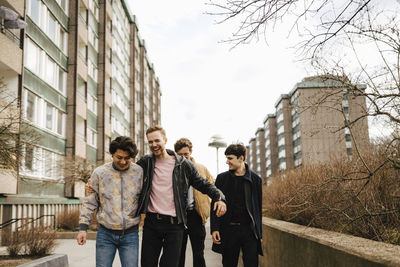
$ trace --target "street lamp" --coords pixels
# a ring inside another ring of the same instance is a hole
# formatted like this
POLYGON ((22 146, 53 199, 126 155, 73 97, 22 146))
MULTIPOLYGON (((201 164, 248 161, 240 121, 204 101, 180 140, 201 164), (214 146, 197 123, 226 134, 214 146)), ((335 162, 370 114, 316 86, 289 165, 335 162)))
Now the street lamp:
POLYGON ((227 145, 223 138, 219 135, 213 135, 210 140, 210 143, 207 145, 210 147, 214 147, 216 148, 217 158, 217 176, 219 172, 219 166, 218 153, 218 149, 222 147, 227 147, 227 145))

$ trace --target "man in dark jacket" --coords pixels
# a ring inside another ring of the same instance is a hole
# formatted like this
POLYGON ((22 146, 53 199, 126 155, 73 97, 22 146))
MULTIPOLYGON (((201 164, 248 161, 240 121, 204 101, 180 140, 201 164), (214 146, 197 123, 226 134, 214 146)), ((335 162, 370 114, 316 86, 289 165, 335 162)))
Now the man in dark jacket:
POLYGON ((211 211, 211 230, 213 242, 213 251, 222 253, 222 261, 224 267, 236 267, 238 263, 239 252, 242 250, 243 256, 243 262, 245 267, 258 267, 258 254, 262 255, 261 243, 262 233, 261 227, 262 215, 262 183, 261 179, 257 174, 250 170, 245 162, 246 148, 240 144, 231 144, 225 151, 229 170, 218 175, 215 183, 216 187, 222 191, 226 198, 226 203, 229 208, 226 214, 219 218, 211 211))
POLYGON ((220 190, 200 176, 196 168, 193 163, 183 157, 178 155, 173 151, 165 149, 165 145, 167 141, 166 135, 164 129, 159 126, 154 126, 149 128, 146 132, 149 148, 153 154, 144 156, 136 163, 144 169, 142 192, 139 201, 138 214, 142 213, 146 214, 143 230, 141 258, 141 267, 155 267, 159 265, 162 267, 174 267, 178 266, 180 255, 184 230, 187 224, 187 197, 188 189, 190 185, 201 192, 208 195, 214 202, 213 211, 218 216, 222 216, 226 211, 225 198, 220 190), (163 251, 160 260, 159 259, 162 248, 163 251))

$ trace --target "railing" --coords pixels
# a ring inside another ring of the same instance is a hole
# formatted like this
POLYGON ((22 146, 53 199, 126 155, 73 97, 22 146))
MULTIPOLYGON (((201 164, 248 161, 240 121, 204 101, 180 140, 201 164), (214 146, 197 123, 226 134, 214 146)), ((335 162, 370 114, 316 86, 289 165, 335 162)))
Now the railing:
POLYGON ((0 229, 2 229, 16 223, 20 221, 29 221, 17 227, 16 230, 18 230, 28 225, 28 224, 32 224, 37 221, 45 217, 51 217, 53 220, 53 224, 52 222, 53 229, 56 229, 56 216, 54 215, 42 215, 36 218, 14 218, 9 220, 5 222, 0 225, 0 229))

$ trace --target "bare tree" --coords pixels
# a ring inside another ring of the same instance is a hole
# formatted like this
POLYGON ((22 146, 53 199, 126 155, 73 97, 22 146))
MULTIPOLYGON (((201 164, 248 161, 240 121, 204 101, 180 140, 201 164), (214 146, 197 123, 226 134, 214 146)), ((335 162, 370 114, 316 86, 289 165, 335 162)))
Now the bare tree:
POLYGON ((86 159, 81 158, 77 157, 67 157, 63 163, 64 176, 64 180, 66 185, 66 195, 70 197, 83 197, 85 193, 85 185, 90 178, 93 171, 97 164, 91 162, 86 159))
MULTIPOLYGON (((340 40, 342 45, 351 48, 346 52, 331 48, 331 53, 322 54, 314 58, 313 63, 320 75, 329 75, 329 79, 335 79, 348 87, 349 97, 365 97, 368 101, 362 116, 348 117, 343 113, 344 122, 342 127, 349 127, 355 152, 351 161, 337 161, 323 166, 317 170, 313 169, 307 171, 318 172, 313 181, 304 181, 293 191, 289 199, 285 201, 290 214, 286 219, 326 228, 343 231, 373 239, 399 244, 398 236, 400 232, 399 223, 399 208, 400 190, 395 185, 399 183, 400 152, 400 107, 400 37, 399 20, 396 12, 378 12, 368 7, 360 14, 364 19, 351 22, 346 27, 340 40), (353 126, 369 117, 373 131, 384 130, 384 134, 376 136, 372 141, 373 145, 371 149, 363 152, 353 126), (355 86, 359 83, 364 83, 366 88, 355 86), (305 220, 304 214, 313 214, 305 220), (324 196, 318 196, 319 192, 324 192, 324 196), (379 123, 379 128, 373 125, 379 123)), ((309 105, 309 108, 316 106, 327 106, 330 95, 326 94, 309 105)))
POLYGON ((33 144, 37 142, 38 138, 37 134, 23 121, 21 119, 20 112, 21 106, 18 98, 15 93, 10 91, 3 79, 0 79, 0 168, 11 169, 17 171, 19 167, 23 153, 26 144, 33 144))
POLYGON ((299 48, 306 55, 312 58, 330 41, 334 41, 338 36, 342 35, 345 29, 352 23, 363 19, 363 12, 368 8, 382 3, 369 0, 264 0, 210 0, 208 4, 210 7, 207 13, 216 16, 218 23, 224 23, 230 21, 235 21, 238 25, 237 29, 234 29, 231 37, 226 40, 236 46, 240 44, 248 43, 263 36, 267 39, 268 33, 286 23, 291 23, 291 29, 289 33, 295 32, 304 39, 299 48))

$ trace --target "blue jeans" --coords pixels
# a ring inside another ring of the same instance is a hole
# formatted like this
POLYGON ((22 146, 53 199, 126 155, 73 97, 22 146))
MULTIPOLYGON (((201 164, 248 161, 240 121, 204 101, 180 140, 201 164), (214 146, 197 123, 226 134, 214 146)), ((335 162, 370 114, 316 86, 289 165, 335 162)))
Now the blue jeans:
POLYGON ((138 267, 138 257, 139 243, 138 232, 137 230, 131 233, 123 235, 117 235, 106 229, 100 225, 97 233, 96 244, 96 267, 111 267, 116 253, 116 249, 118 249, 120 259, 122 267, 138 267))

